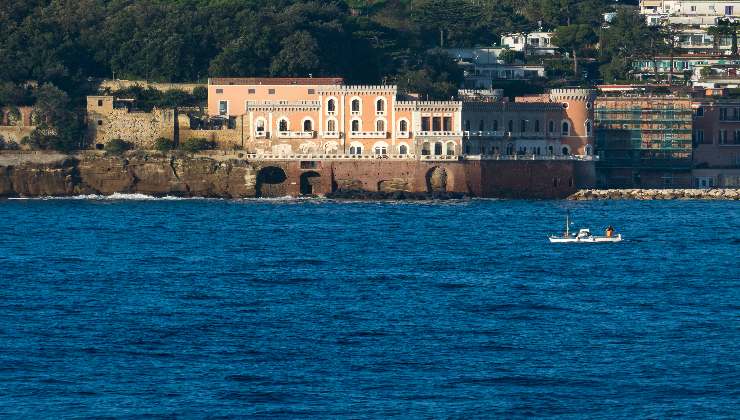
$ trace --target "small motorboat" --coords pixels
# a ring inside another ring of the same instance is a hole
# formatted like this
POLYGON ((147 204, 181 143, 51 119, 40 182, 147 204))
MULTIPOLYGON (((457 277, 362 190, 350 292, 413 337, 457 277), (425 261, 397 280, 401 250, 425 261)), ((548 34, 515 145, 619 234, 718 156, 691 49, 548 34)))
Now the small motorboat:
POLYGON ((569 227, 571 225, 569 214, 566 214, 566 228, 562 235, 549 235, 548 238, 551 243, 586 243, 609 242, 618 242, 622 241, 622 234, 614 234, 614 229, 612 226, 608 226, 605 231, 606 232, 605 236, 597 236, 592 234, 589 229, 580 229, 577 234, 571 234, 569 227))

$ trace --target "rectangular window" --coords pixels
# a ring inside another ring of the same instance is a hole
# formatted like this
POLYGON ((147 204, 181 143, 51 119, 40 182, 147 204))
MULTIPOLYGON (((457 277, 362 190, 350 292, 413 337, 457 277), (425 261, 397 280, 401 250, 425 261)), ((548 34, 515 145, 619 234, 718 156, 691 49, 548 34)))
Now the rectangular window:
POLYGON ((718 138, 719 144, 723 145, 727 143, 727 130, 720 130, 718 134, 718 138))
POLYGON ((720 121, 726 121, 728 118, 728 109, 726 108, 720 108, 720 113, 719 117, 720 121))
POLYGON ((256 90, 254 89, 248 89, 248 94, 255 94, 256 92, 256 90))
POLYGON ((433 117, 432 120, 432 131, 442 131, 442 118, 440 117, 433 117))
POLYGON ((535 120, 534 125, 534 131, 538 133, 540 132, 540 122, 539 120, 535 120))
POLYGON ((315 89, 308 89, 308 94, 313 95, 311 94, 315 94, 315 89))
POLYGON ((443 120, 443 131, 452 131, 452 117, 444 117, 443 120))
POLYGON ((704 142, 704 131, 702 130, 695 130, 694 133, 694 144, 700 144, 704 142))
POLYGON ((696 108, 695 111, 695 116, 698 117, 703 117, 704 115, 704 108, 700 106, 701 107, 696 108))
POLYGON ((102 126, 103 125, 103 121, 102 120, 98 120, 97 122, 98 126, 102 126))
POLYGON ((696 12, 696 6, 691 6, 690 8, 692 12, 696 12))
POLYGON ((216 89, 216 93, 218 94, 222 94, 223 93, 223 89, 216 89))
POLYGON ((526 132, 527 130, 527 121, 525 120, 521 120, 520 125, 520 132, 526 132))
POLYGON ((740 129, 736 129, 734 132, 734 144, 740 144, 740 129))
POLYGON ((428 117, 422 117, 421 120, 421 131, 430 131, 430 117, 426 116, 428 117))
POLYGON ((275 94, 275 89, 268 89, 268 94, 273 95, 275 94))
POLYGON ((725 15, 733 15, 733 6, 725 6, 725 15))
POLYGON ((103 105, 103 100, 98 100, 98 107, 102 107, 103 105))
POLYGON ((228 102, 226 101, 219 101, 219 115, 227 115, 228 111, 228 102))

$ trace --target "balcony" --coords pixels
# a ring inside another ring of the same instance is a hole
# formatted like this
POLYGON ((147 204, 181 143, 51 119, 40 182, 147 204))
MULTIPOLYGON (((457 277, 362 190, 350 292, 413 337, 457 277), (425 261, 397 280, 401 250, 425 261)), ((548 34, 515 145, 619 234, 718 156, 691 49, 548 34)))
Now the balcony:
POLYGON ((269 132, 263 131, 256 131, 255 134, 255 138, 269 138, 269 132))
POLYGON ((384 131, 359 131, 355 132, 351 132, 351 138, 368 139, 383 139, 387 138, 387 133, 384 131))
POLYGON ((301 139, 310 139, 315 137, 315 131, 303 131, 299 132, 291 131, 278 131, 278 138, 301 139))
POLYGON ((402 132, 398 132, 397 134, 397 138, 401 138, 406 139, 410 138, 410 132, 406 131, 402 132))
POLYGON ((466 131, 465 130, 464 135, 468 137, 503 137, 505 132, 501 131, 466 131))
POLYGON ((417 137, 458 137, 463 136, 464 132, 452 131, 420 131, 415 133, 417 137))
POLYGON ((332 138, 337 139, 341 138, 341 133, 337 131, 325 131, 322 133, 322 137, 325 138, 332 138))

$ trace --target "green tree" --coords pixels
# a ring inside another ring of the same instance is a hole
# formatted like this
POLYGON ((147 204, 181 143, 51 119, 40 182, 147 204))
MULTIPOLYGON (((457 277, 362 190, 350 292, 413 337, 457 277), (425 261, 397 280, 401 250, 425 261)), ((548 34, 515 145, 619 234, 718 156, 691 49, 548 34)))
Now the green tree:
POLYGON ((42 149, 50 149, 62 151, 71 151, 82 147, 82 133, 80 121, 77 114, 73 108, 69 98, 65 92, 50 84, 45 84, 38 89, 36 94, 35 112, 39 121, 36 128, 29 138, 30 145, 35 148, 42 149))
POLYGON ((271 74, 275 76, 296 76, 305 77, 311 73, 321 73, 320 48, 315 38, 309 33, 305 31, 299 31, 289 36, 283 40, 281 51, 276 55, 271 64, 270 69, 271 74))
POLYGON ((568 26, 560 26, 556 29, 552 42, 560 48, 571 53, 573 64, 573 71, 576 77, 578 77, 578 56, 582 52, 590 48, 596 42, 597 38, 593 30, 589 25, 583 24, 577 24, 568 26))
POLYGON ((646 25, 645 18, 636 11, 626 9, 619 12, 607 28, 602 29, 599 33, 599 52, 601 61, 605 63, 601 68, 602 76, 609 81, 628 79, 633 61, 642 58, 653 59, 652 52, 654 50, 653 46, 656 41, 655 36, 655 31, 646 25))

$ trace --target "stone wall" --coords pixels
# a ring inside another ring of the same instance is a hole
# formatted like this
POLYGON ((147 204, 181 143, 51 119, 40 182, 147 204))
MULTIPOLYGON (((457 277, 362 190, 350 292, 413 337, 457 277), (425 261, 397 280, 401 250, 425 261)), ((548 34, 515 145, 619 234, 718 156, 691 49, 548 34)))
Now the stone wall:
POLYGON ((285 161, 246 160, 235 154, 229 156, 210 154, 196 155, 132 152, 123 157, 114 157, 92 151, 73 156, 54 154, 48 156, 30 153, 0 154, 0 196, 19 196, 137 193, 159 196, 166 195, 235 198, 260 196, 264 197, 332 194, 340 192, 373 197, 362 193, 392 193, 469 195, 482 197, 563 198, 575 192, 572 161, 465 161, 355 160, 285 161))
POLYGON ((130 112, 126 109, 114 109, 107 113, 88 113, 88 140, 91 145, 104 144, 113 139, 121 139, 131 142, 138 148, 146 149, 151 147, 157 138, 162 137, 173 139, 175 127, 173 110, 165 110, 155 109, 151 112, 130 112))
POLYGON ((165 83, 149 82, 141 80, 137 81, 124 80, 118 79, 114 80, 106 79, 100 83, 99 89, 103 90, 107 89, 114 91, 136 86, 140 86, 144 88, 151 88, 162 91, 173 90, 173 89, 186 91, 187 92, 192 93, 196 87, 207 87, 207 84, 191 83, 165 83))

